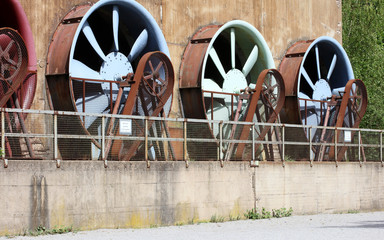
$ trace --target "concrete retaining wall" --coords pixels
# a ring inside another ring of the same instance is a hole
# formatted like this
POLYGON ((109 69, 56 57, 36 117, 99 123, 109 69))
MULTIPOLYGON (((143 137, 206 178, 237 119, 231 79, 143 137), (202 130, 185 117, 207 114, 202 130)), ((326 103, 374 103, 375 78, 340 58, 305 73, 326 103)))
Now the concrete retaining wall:
POLYGON ((109 162, 108 168, 104 168, 103 162, 93 161, 70 161, 62 162, 61 168, 56 168, 55 161, 9 161, 9 168, 0 167, 0 201, 2 205, 0 209, 0 235, 20 233, 41 225, 51 228, 58 226, 72 226, 79 229, 145 227, 210 220, 212 216, 229 218, 243 215, 245 211, 254 207, 273 209, 293 207, 294 214, 304 214, 348 211, 349 210, 367 211, 384 209, 384 177, 383 168, 380 163, 368 163, 360 167, 358 163, 341 163, 338 168, 332 163, 315 164, 312 168, 307 162, 297 162, 287 163, 285 167, 278 163, 260 163, 260 167, 252 168, 245 162, 227 162, 222 169, 218 162, 191 162, 187 169, 184 162, 153 162, 148 169, 145 162, 109 162))

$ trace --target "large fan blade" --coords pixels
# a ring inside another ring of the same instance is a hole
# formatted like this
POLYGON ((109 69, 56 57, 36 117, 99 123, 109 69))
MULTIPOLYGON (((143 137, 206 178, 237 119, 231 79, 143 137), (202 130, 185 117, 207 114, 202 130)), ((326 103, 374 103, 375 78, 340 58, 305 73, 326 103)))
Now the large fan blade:
POLYGON ((342 96, 345 90, 345 87, 339 87, 341 88, 336 88, 332 89, 332 94, 338 96, 342 96))
MULTIPOLYGON (((213 120, 221 120, 226 121, 230 120, 230 112, 229 110, 226 106, 222 104, 217 101, 213 101, 213 120)), ((219 124, 213 124, 213 129, 212 129, 215 136, 217 136, 219 133, 219 124)), ((212 120, 212 107, 210 107, 207 111, 206 116, 207 114, 207 118, 212 120)))
POLYGON ((328 82, 334 70, 336 63, 337 59, 337 55, 335 53, 334 55, 330 66, 327 77, 326 81, 327 80, 328 82))
MULTIPOLYGON (((87 113, 104 113, 105 109, 109 108, 109 99, 105 94, 98 92, 91 96, 86 96, 85 99, 85 109, 87 113)), ((97 118, 98 117, 90 116, 86 116, 85 119, 84 124, 87 129, 92 125, 97 118)), ((76 100, 76 105, 78 112, 83 112, 83 98, 81 97, 76 100)))
POLYGON ((97 41, 93 32, 88 22, 86 21, 83 26, 82 30, 87 39, 93 48, 100 57, 105 61, 106 61, 106 57, 100 46, 97 41))
POLYGON ((313 91, 315 88, 315 87, 312 81, 309 76, 304 67, 301 68, 301 73, 304 77, 305 78, 307 83, 309 84, 313 91))
POLYGON ((247 76, 253 67, 256 62, 258 58, 258 49, 257 45, 255 45, 252 50, 242 70, 244 76, 247 76))
POLYGON ((317 44, 315 47, 316 57, 317 70, 318 76, 318 80, 322 79, 321 78, 320 63, 319 56, 319 52, 317 44))
POLYGON ((113 33, 115 48, 118 53, 119 50, 118 34, 119 24, 119 9, 117 5, 114 5, 113 10, 113 33))
POLYGON ((314 109, 315 107, 315 105, 313 101, 308 101, 311 100, 307 95, 301 92, 298 93, 298 98, 301 98, 300 101, 300 110, 305 110, 305 103, 306 101, 307 109, 314 109), (301 100, 302 99, 309 99, 307 100, 301 100))
POLYGON ((140 34, 136 40, 132 47, 129 55, 128 56, 128 60, 131 62, 135 60, 143 50, 146 46, 148 41, 148 33, 146 29, 144 29, 140 34))
MULTIPOLYGON (((202 89, 205 91, 219 92, 223 92, 222 88, 213 80, 211 79, 204 79, 202 82, 202 89)), ((221 98, 223 99, 227 96, 223 94, 213 94, 214 99, 215 98, 221 98)), ((211 97, 212 95, 210 92, 204 92, 204 97, 211 97)))
POLYGON ((100 74, 96 71, 90 68, 86 65, 78 60, 72 59, 70 63, 71 63, 70 72, 70 76, 73 78, 82 78, 99 80, 103 80, 100 74))
POLYGON ((225 79, 226 75, 226 73, 220 60, 215 49, 212 47, 209 52, 209 55, 212 59, 215 65, 219 71, 223 79, 225 79))
POLYGON ((236 42, 235 33, 235 29, 233 28, 230 29, 231 43, 231 61, 232 69, 235 69, 235 40, 236 42))

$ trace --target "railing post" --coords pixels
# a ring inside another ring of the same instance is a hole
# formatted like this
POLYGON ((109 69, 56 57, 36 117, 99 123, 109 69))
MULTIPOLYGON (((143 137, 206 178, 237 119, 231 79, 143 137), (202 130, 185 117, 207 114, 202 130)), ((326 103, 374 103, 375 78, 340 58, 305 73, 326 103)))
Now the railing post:
POLYGON ((219 150, 218 157, 220 161, 221 165, 222 168, 223 166, 222 150, 223 148, 223 121, 220 121, 219 126, 219 150))
POLYGON ((308 130, 309 144, 309 152, 310 164, 311 168, 313 166, 313 162, 314 158, 311 156, 313 155, 312 150, 312 126, 308 126, 307 132, 308 130))
POLYGON ((337 145, 338 140, 337 131, 337 127, 335 127, 335 144, 334 142, 335 148, 335 158, 336 168, 338 165, 337 156, 338 154, 336 153, 338 153, 337 149, 338 143, 337 145))
POLYGON ((183 136, 184 140, 183 143, 183 160, 185 161, 187 169, 189 167, 189 163, 187 159, 187 123, 186 119, 184 119, 183 126, 183 136))
POLYGON ((253 123, 252 126, 252 161, 255 161, 255 123, 253 123))
POLYGON ((383 168, 384 167, 383 156, 383 131, 380 131, 380 160, 382 164, 383 168))
POLYGON ((145 160, 147 164, 147 166, 149 169, 150 165, 148 158, 148 118, 145 118, 145 127, 144 131, 145 137, 145 160))
POLYGON ((1 156, 3 160, 5 157, 5 113, 3 109, 1 111, 1 148, 3 152, 2 156, 1 156))
POLYGON ((358 159, 361 165, 361 132, 359 128, 358 133, 358 159))
POLYGON ((5 145, 5 112, 3 108, 1 111, 1 144, 2 154, 1 158, 3 159, 4 163, 4 168, 7 168, 8 166, 8 162, 5 155, 6 154, 5 145))
POLYGON ((285 167, 285 125, 283 125, 282 128, 282 159, 283 167, 285 167))
POLYGON ((101 132, 102 136, 100 137, 102 137, 101 142, 101 155, 103 161, 104 159, 104 166, 106 169, 108 165, 107 158, 105 155, 105 117, 103 114, 101 121, 101 129, 102 127, 101 132))
POLYGON ((57 168, 60 168, 60 160, 58 156, 58 140, 57 117, 57 113, 54 113, 53 118, 53 124, 54 130, 53 128, 54 134, 54 159, 56 160, 56 164, 57 168))

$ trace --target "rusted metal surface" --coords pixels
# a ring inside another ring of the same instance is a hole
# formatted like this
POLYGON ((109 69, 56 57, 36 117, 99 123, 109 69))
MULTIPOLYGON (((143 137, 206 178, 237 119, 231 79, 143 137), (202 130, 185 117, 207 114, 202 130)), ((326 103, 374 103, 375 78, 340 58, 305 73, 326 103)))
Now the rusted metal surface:
POLYGON ((190 42, 185 50, 180 68, 179 88, 184 111, 185 117, 190 118, 205 119, 205 106, 203 96, 201 89, 201 70, 204 59, 204 57, 211 39, 222 25, 210 25, 205 27, 204 27, 194 34, 190 42))
MULTIPOLYGON (((344 95, 340 105, 340 109, 337 116, 337 121, 335 126, 338 128, 345 126, 345 115, 349 114, 350 123, 346 123, 348 124, 353 123, 349 127, 357 129, 365 113, 367 108, 368 101, 367 90, 362 80, 356 79, 348 81, 346 86, 344 95)), ((343 146, 337 153, 337 161, 341 161, 343 158, 347 147, 343 146)), ((330 152, 330 158, 333 158, 335 153, 334 147, 332 145, 330 152)), ((341 131, 337 130, 336 133, 337 139, 340 139, 341 131)), ((351 137, 353 138, 355 132, 351 132, 351 137)))
MULTIPOLYGON (((127 100, 122 112, 122 115, 133 115, 138 114, 134 111, 139 107, 139 99, 146 117, 147 116, 158 116, 161 112, 165 104, 172 95, 174 83, 174 73, 172 64, 167 56, 161 52, 148 52, 141 58, 136 70, 127 100)), ((135 141, 129 144, 124 144, 124 142, 118 140, 113 143, 111 150, 112 158, 117 158, 120 160, 130 160, 136 153, 137 149, 142 142, 140 141, 135 141)), ((145 131, 143 129, 138 136, 143 136, 145 131)), ((152 125, 154 121, 149 121, 148 126, 152 125)))
POLYGON ((68 62, 69 55, 74 35, 78 26, 79 21, 71 21, 71 19, 81 19, 93 4, 88 3, 88 4, 76 6, 68 13, 65 16, 57 28, 52 38, 49 46, 47 58, 46 77, 50 96, 55 110, 70 111, 75 111, 72 100, 70 93, 69 95, 71 82, 69 81, 68 62))
MULTIPOLYGON (((265 115, 266 123, 274 123, 276 120, 284 104, 285 96, 285 90, 283 77, 281 75, 278 70, 272 69, 266 69, 259 75, 254 93, 250 97, 251 99, 246 112, 245 122, 252 122, 254 117, 258 112, 257 106, 260 98, 263 102, 265 108, 271 111, 269 114, 266 110, 265 115), (271 78, 272 75, 277 82, 267 82, 266 79, 271 78), (277 90, 276 94, 273 93, 277 90)), ((236 151, 236 157, 243 159, 249 159, 251 154, 244 152, 245 144, 238 144, 236 151)), ((260 140, 264 139, 267 133, 271 130, 271 126, 265 126, 259 134, 256 140, 260 140)), ((239 140, 245 140, 249 138, 250 129, 246 127, 243 127, 239 140)), ((259 149, 260 143, 257 143, 255 149, 259 149)))
POLYGON ((298 124, 301 124, 300 117, 300 112, 298 108, 297 89, 297 82, 300 66, 304 55, 313 40, 307 41, 299 41, 293 44, 287 51, 284 58, 281 62, 279 67, 279 71, 284 79, 285 90, 285 94, 286 98, 285 100, 284 107, 280 114, 282 122, 298 124))
MULTIPOLYGON (((13 29, 17 31, 22 37, 26 46, 28 53, 28 58, 27 75, 26 73, 19 89, 16 90, 17 97, 19 100, 20 106, 25 109, 29 109, 33 101, 36 89, 36 80, 37 62, 35 48, 35 44, 33 36, 29 22, 27 17, 22 6, 18 0, 4 0, 1 2, 0 15, 0 27, 8 27, 13 29)), ((23 117, 26 118, 25 114, 23 117)))

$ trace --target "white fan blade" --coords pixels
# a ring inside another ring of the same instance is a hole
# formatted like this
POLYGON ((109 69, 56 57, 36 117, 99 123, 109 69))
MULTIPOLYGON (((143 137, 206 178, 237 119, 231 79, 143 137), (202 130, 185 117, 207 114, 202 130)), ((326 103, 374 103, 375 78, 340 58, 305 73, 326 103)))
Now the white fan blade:
MULTIPOLYGON (((223 92, 222 88, 213 80, 211 79, 207 79, 207 78, 202 81, 202 89, 205 91, 219 92, 223 92)), ((220 98, 225 99, 226 97, 226 95, 222 94, 215 94, 214 92, 213 97, 216 98, 220 98)), ((204 97, 210 97, 213 95, 209 92, 204 92, 204 97)))
MULTIPOLYGON (((88 113, 104 113, 105 109, 107 109, 109 105, 109 98, 104 94, 100 92, 98 92, 91 96, 86 96, 85 99, 85 112, 88 113)), ((86 116, 85 119, 84 124, 87 129, 90 127, 97 118, 98 117, 92 116, 86 116)), ((83 112, 83 98, 81 97, 76 100, 76 105, 78 112, 83 112)))
POLYGON ((312 81, 309 76, 304 67, 301 68, 301 73, 304 77, 306 80, 306 81, 314 91, 315 87, 312 81))
POLYGON ((106 61, 106 57, 100 46, 97 41, 93 32, 88 22, 86 21, 83 26, 82 30, 87 39, 93 48, 100 57, 101 58, 105 61, 106 61))
MULTIPOLYGON (((213 101, 213 120, 221 120, 226 121, 230 120, 230 112, 228 108, 224 105, 216 101, 213 101)), ((214 136, 217 136, 219 133, 219 124, 213 124, 213 130, 214 136)), ((208 119, 212 120, 212 107, 211 107, 208 109, 206 114, 208 119)))
POLYGON ((345 87, 339 87, 341 88, 336 88, 332 89, 332 95, 341 96, 343 95, 345 91, 345 87))
POLYGON ((253 67, 256 62, 258 58, 258 49, 257 45, 255 45, 252 50, 246 62, 243 67, 242 71, 245 77, 246 76, 247 76, 253 67))
MULTIPOLYGON (((86 65, 78 60, 72 59, 70 62, 71 66, 70 67, 70 76, 73 78, 83 78, 87 79, 104 80, 98 72, 90 68, 86 65)), ((86 81, 88 82, 95 83, 94 81, 86 81)))
POLYGON ((310 100, 311 100, 308 95, 305 94, 301 92, 298 93, 298 98, 302 98, 298 101, 300 101, 300 110, 305 110, 305 101, 307 105, 307 109, 314 109, 315 107, 315 105, 313 101, 307 101, 310 100), (307 99, 309 100, 300 100, 302 99, 307 99))
POLYGON ((315 46, 316 58, 317 70, 318 76, 318 80, 322 79, 321 78, 320 63, 319 58, 319 54, 318 45, 315 46))
POLYGON ((327 80, 328 82, 334 70, 336 63, 337 59, 337 55, 335 54, 334 54, 330 67, 327 77, 326 81, 327 80))
POLYGON ((143 50, 146 46, 148 41, 148 33, 146 29, 144 29, 140 34, 134 43, 128 56, 128 60, 131 62, 135 60, 143 50))
POLYGON ((235 44, 236 40, 235 35, 235 29, 233 28, 230 29, 231 43, 231 61, 232 69, 235 69, 235 44))
POLYGON ((212 47, 209 51, 209 55, 212 59, 215 65, 219 71, 223 79, 225 79, 226 75, 226 73, 220 60, 215 49, 212 47))
POLYGON ((114 5, 113 8, 113 35, 114 39, 115 49, 118 53, 119 50, 118 34, 119 24, 119 9, 117 5, 114 5))

